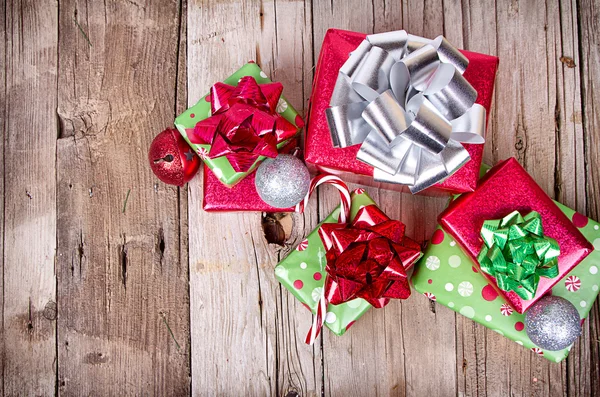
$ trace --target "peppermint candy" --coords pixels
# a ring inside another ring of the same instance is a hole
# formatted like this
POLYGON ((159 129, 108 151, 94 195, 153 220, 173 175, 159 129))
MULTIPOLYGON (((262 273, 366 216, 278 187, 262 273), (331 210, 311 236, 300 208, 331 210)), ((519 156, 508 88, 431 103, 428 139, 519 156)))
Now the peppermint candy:
POLYGON ((534 347, 535 348, 531 348, 531 351, 537 354, 538 355, 543 356, 543 352, 540 348, 534 347))
POLYGON ((500 308, 500 310, 501 314, 505 316, 509 316, 512 314, 513 310, 511 306, 507 304, 502 304, 500 308))
POLYGON ((308 239, 304 239, 296 248, 297 251, 303 251, 307 249, 308 245, 308 239))
POLYGON ((208 158, 208 152, 205 148, 201 147, 198 147, 197 153, 200 158, 204 161, 208 158))
POLYGON ((581 285, 581 283, 580 279, 576 276, 569 276, 565 281, 565 286, 567 290, 571 292, 575 292, 580 289, 581 285))

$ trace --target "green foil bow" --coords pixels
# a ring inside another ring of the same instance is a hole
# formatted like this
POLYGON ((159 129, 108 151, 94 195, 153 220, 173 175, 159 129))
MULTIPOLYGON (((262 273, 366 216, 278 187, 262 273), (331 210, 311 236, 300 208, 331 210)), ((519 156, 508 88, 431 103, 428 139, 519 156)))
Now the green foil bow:
POLYGON ((517 210, 501 219, 484 221, 481 232, 484 244, 478 258, 482 271, 496 278, 498 287, 505 291, 513 291, 523 299, 528 300, 535 296, 540 277, 554 278, 559 274, 558 263, 558 258, 560 251, 557 241, 552 238, 544 236, 541 217, 539 213, 535 211, 530 212, 524 218, 517 210))

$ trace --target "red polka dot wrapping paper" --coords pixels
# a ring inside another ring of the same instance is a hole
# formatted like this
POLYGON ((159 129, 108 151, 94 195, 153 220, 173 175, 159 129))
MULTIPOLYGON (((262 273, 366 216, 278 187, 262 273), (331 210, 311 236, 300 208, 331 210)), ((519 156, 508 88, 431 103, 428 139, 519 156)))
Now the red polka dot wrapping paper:
POLYGON ((452 235, 456 242, 477 265, 477 257, 483 245, 480 234, 484 220, 499 219, 516 210, 523 215, 536 210, 540 215, 542 220, 544 235, 555 239, 560 247, 560 254, 558 258, 558 276, 553 278, 541 277, 534 297, 526 301, 513 291, 503 291, 498 288, 494 277, 485 274, 489 281, 517 312, 523 313, 587 256, 594 249, 577 228, 518 162, 514 157, 501 162, 488 171, 481 180, 475 192, 461 195, 439 216, 439 223, 448 234, 452 235))
MULTIPOLYGON (((360 144, 344 148, 334 148, 332 142, 325 112, 328 107, 338 75, 339 70, 353 50, 365 39, 366 34, 336 29, 329 29, 325 36, 316 68, 311 97, 305 143, 305 160, 311 169, 339 175, 346 181, 387 189, 408 192, 407 186, 395 184, 377 182, 373 181, 373 167, 360 161, 356 157, 360 144)), ((482 144, 462 144, 472 158, 463 167, 445 180, 419 193, 423 195, 436 196, 447 196, 453 194, 473 191, 476 187, 484 149, 482 144)), ((467 51, 461 51, 469 60, 469 64, 464 74, 465 79, 474 87, 478 94, 476 102, 484 107, 489 115, 498 63, 498 57, 467 51)))
MULTIPOLYGON (((320 225, 318 225, 292 252, 275 267, 275 275, 279 282, 283 285, 304 305, 314 313, 316 313, 317 306, 325 281, 326 252, 318 232, 320 225)), ((328 305, 325 317, 325 326, 338 335, 344 334, 346 330, 368 310, 373 307, 361 297, 339 305, 328 305)), ((361 189, 357 189, 352 195, 350 216, 353 220, 359 209, 364 206, 375 205, 374 201, 361 189)), ((337 222, 340 210, 338 206, 322 223, 333 223, 337 222)), ((309 329, 311 323, 307 322, 301 332, 309 329)))
MULTIPOLYGON (((189 139, 186 130, 194 127, 198 122, 211 116, 211 111, 210 96, 207 94, 202 98, 193 106, 188 109, 175 119, 175 125, 183 137, 204 162, 220 182, 229 187, 233 186, 241 180, 253 172, 256 168, 266 157, 260 156, 246 172, 236 172, 226 157, 220 157, 211 159, 206 156, 210 150, 211 145, 201 144, 193 144, 189 139)), ((254 77, 258 84, 266 84, 272 82, 256 63, 249 62, 223 81, 225 84, 236 86, 241 78, 245 76, 250 76, 254 77)), ((299 132, 305 123, 290 103, 282 95, 277 105, 277 112, 284 118, 296 126, 299 132)), ((285 146, 289 140, 285 140, 277 145, 279 149, 285 146)))
MULTIPOLYGON (((570 348, 557 351, 549 351, 540 349, 528 338, 524 329, 524 315, 516 312, 488 282, 486 278, 478 272, 478 268, 470 257, 461 250, 455 240, 439 226, 432 237, 423 257, 417 265, 411 281, 416 291, 514 341, 535 353, 555 362, 560 362, 568 355, 570 348)), ((549 293, 569 300, 577 309, 583 322, 588 315, 599 292, 600 282, 600 224, 555 201, 558 207, 594 247, 593 251, 555 285, 549 293)))

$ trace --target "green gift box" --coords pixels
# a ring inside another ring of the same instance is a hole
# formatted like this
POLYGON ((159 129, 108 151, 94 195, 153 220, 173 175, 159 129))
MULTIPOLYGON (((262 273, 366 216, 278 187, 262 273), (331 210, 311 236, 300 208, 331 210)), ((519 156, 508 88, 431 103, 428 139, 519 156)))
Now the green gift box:
MULTIPOLYGON (((496 291, 482 274, 477 272, 477 268, 470 258, 465 254, 451 236, 438 226, 422 258, 416 266, 412 279, 412 284, 417 291, 451 309, 491 329, 540 355, 552 361, 559 362, 568 356, 570 347, 559 351, 550 351, 541 349, 530 340, 525 331, 525 315, 517 313, 496 291)), ((557 206, 579 229, 585 238, 593 244, 594 250, 570 272, 559 281, 552 289, 552 295, 562 297, 570 301, 577 309, 581 319, 586 319, 599 292, 600 280, 599 266, 600 262, 600 224, 557 202, 557 206)))
MULTIPOLYGON (((314 313, 316 313, 318 302, 324 287, 326 273, 325 269, 326 263, 326 251, 318 232, 320 225, 324 223, 337 223, 340 212, 339 206, 320 224, 284 259, 275 268, 275 274, 278 281, 288 289, 294 296, 314 313)), ((325 325, 333 332, 338 335, 344 334, 349 327, 372 306, 362 298, 358 298, 339 305, 328 305, 325 317, 325 325)), ((354 218, 361 207, 376 204, 362 189, 357 189, 351 196, 350 218, 354 218)))
MULTIPOLYGON (((175 119, 175 126, 190 146, 200 157, 219 180, 227 186, 231 187, 255 170, 256 168, 266 157, 260 156, 251 166, 246 172, 236 172, 229 161, 225 156, 209 159, 206 154, 210 151, 211 145, 205 144, 195 144, 190 141, 186 130, 191 129, 200 121, 211 117, 211 106, 209 93, 202 98, 193 106, 185 111, 175 119)), ((252 76, 258 84, 266 84, 272 82, 256 63, 251 62, 245 65, 223 81, 223 83, 236 87, 241 78, 247 76, 252 76)), ((297 111, 293 107, 282 95, 275 110, 284 118, 300 130, 303 126, 303 122, 297 111)), ((291 140, 288 139, 277 144, 279 150, 283 147, 291 140)))

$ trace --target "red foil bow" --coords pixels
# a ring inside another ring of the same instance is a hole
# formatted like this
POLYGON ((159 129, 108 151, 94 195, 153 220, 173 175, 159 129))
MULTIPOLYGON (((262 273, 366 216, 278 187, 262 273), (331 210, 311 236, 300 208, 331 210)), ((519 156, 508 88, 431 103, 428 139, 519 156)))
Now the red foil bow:
POLYGON ((351 224, 323 224, 319 230, 320 236, 327 251, 326 256, 327 261, 326 270, 328 275, 325 284, 325 297, 329 303, 336 305, 361 297, 378 309, 389 303, 390 298, 405 299, 410 296, 410 288, 406 272, 422 254, 418 244, 404 235, 405 226, 401 221, 391 220, 377 206, 361 207, 351 224))
POLYGON ((298 128, 278 114, 276 110, 283 88, 281 83, 258 84, 252 76, 244 76, 236 87, 221 83, 215 84, 211 89, 210 98, 212 116, 197 123, 193 129, 186 130, 190 142, 197 144, 207 144, 212 145, 207 156, 211 158, 225 156, 236 172, 247 172, 260 156, 274 158, 278 155, 277 144, 290 138, 296 134, 298 128))

